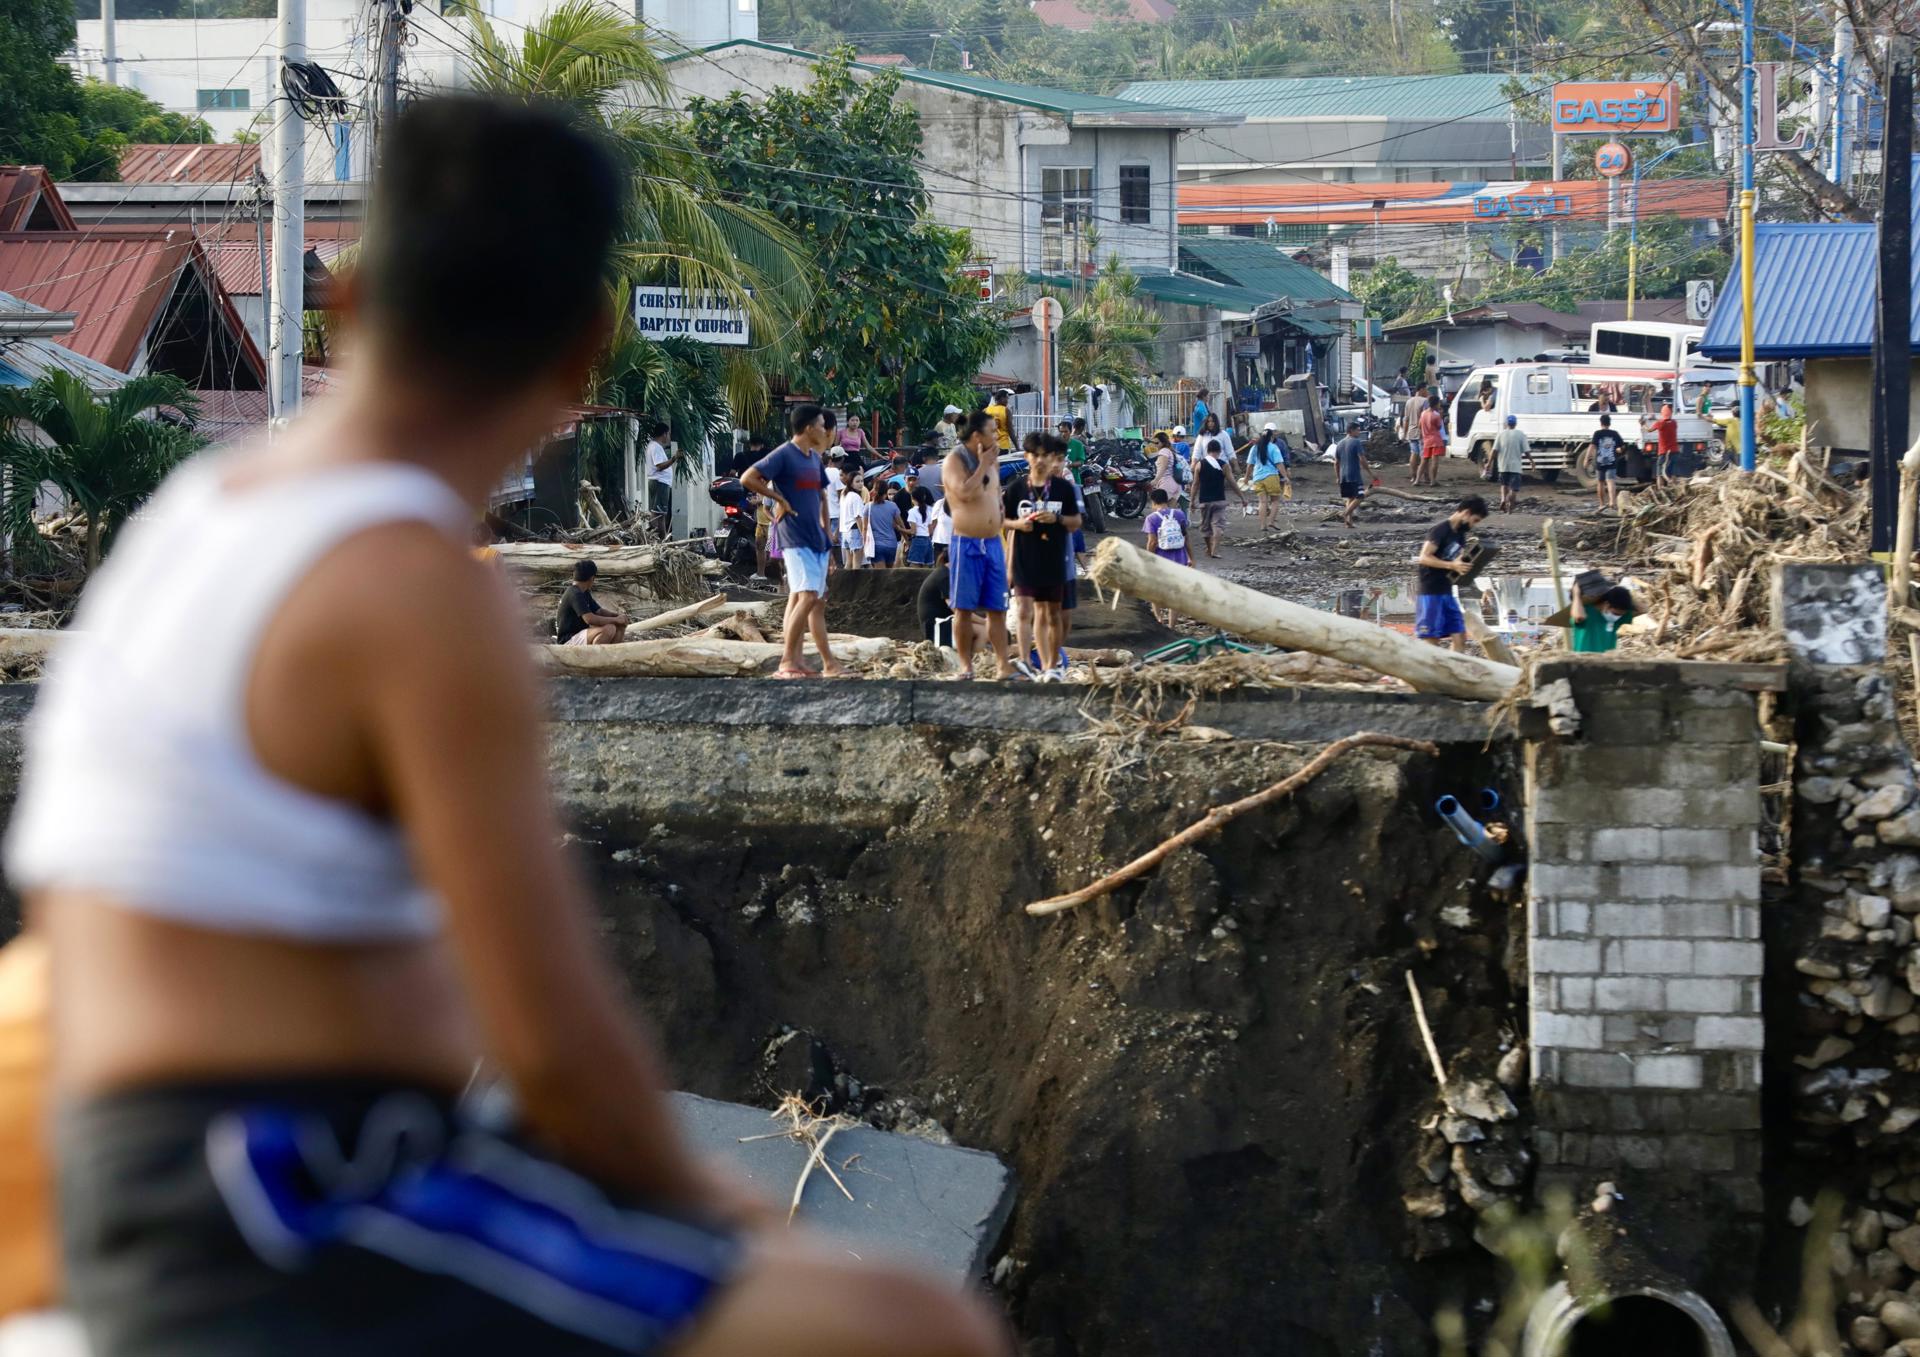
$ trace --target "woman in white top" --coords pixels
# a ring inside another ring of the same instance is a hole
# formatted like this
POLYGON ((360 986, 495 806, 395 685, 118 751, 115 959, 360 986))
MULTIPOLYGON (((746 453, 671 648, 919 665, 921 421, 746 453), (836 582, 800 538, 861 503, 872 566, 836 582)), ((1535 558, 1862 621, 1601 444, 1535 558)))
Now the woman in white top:
POLYGON ((868 507, 863 481, 858 472, 849 472, 839 503, 838 530, 844 568, 859 569, 866 558, 866 519, 868 507))
POLYGON ((923 486, 913 490, 913 502, 906 519, 911 533, 907 546, 906 564, 917 566, 933 566, 934 554, 931 532, 934 507, 933 493, 923 486))
POLYGON ((664 1094, 661 1061, 601 952, 598 924, 549 797, 542 692, 526 646, 527 616, 503 578, 470 557, 466 539, 503 473, 558 424, 612 330, 605 283, 620 213, 621 171, 561 112, 462 95, 416 101, 388 130, 364 248, 348 287, 349 359, 338 390, 265 447, 199 457, 166 485, 95 577, 35 704, 6 867, 51 955, 51 1067, 65 1287, 94 1357, 587 1354, 996 1355, 1006 1349, 981 1308, 935 1283, 788 1234, 770 1206, 688 1152, 664 1094), (475 1107, 461 1093, 482 1069, 509 1094, 475 1107))
POLYGON ((947 564, 953 532, 953 521, 945 498, 940 498, 935 502, 931 527, 931 537, 934 548, 936 565, 943 566, 947 564))

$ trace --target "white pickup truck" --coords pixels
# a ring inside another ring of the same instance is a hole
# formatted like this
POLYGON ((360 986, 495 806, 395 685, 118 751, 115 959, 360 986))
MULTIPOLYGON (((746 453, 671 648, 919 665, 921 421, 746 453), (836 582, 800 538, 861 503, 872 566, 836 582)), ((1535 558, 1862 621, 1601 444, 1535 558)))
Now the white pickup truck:
POLYGON ((1709 374, 1688 372, 1680 400, 1675 398, 1675 375, 1671 372, 1543 362, 1521 362, 1474 369, 1457 394, 1448 413, 1449 454, 1481 462, 1490 455, 1496 434, 1506 427, 1506 417, 1512 414, 1531 445, 1533 469, 1546 481, 1556 481, 1564 470, 1572 469, 1584 485, 1594 481, 1590 440, 1610 402, 1611 427, 1619 432, 1630 455, 1622 476, 1635 477, 1639 451, 1651 438, 1650 428, 1662 404, 1674 403, 1681 447, 1673 473, 1686 476, 1711 457, 1718 446, 1714 423, 1696 412, 1694 401, 1684 399, 1688 385, 1709 381, 1709 374))

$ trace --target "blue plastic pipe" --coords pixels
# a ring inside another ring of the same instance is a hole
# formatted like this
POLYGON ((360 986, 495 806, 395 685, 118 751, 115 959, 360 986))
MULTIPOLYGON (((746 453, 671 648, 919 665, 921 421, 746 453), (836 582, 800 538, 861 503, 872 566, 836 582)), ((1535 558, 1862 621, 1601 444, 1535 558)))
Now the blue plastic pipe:
POLYGON ((1504 855, 1504 846, 1489 836, 1484 827, 1466 812, 1455 797, 1448 795, 1440 798, 1435 804, 1435 811, 1449 824, 1459 841, 1489 862, 1498 862, 1504 855))

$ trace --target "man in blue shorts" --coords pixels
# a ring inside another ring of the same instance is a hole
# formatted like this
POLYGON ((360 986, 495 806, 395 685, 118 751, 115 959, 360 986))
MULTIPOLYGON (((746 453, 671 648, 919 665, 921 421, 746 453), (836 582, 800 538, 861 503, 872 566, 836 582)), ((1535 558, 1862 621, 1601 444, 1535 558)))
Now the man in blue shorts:
POLYGON ((790 593, 784 623, 784 651, 775 678, 800 678, 812 675, 803 662, 804 639, 810 629, 821 660, 821 676, 838 677, 846 673, 831 655, 825 617, 830 536, 826 521, 824 452, 831 441, 835 415, 817 404, 802 404, 794 408, 790 421, 791 438, 744 473, 741 482, 750 492, 769 498, 776 506, 776 525, 790 593))
POLYGON ((1471 566, 1463 557, 1470 531, 1488 516, 1488 506, 1482 497, 1472 494, 1460 500, 1454 513, 1433 527, 1425 537, 1417 562, 1415 631, 1418 638, 1462 651, 1465 632, 1464 617, 1454 593, 1454 577, 1467 573, 1471 566))
POLYGON ((997 428, 993 416, 981 410, 967 416, 959 445, 947 456, 941 476, 953 525, 949 562, 951 601, 955 614, 955 642, 963 664, 959 679, 971 678, 975 637, 974 616, 985 614, 989 641, 997 662, 997 678, 1006 679, 1014 676, 1006 629, 1008 577, 1003 544, 1004 512, 998 474, 997 428))

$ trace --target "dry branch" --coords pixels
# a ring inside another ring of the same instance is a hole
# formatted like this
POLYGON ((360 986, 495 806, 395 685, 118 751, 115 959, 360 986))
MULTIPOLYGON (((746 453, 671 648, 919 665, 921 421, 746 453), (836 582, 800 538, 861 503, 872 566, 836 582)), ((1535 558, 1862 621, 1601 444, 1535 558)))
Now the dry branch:
POLYGON ((697 603, 669 610, 634 622, 627 629, 627 637, 680 623, 694 620, 703 614, 714 611, 727 601, 723 593, 714 595, 697 603))
POLYGON ((1179 849, 1207 837, 1238 816, 1288 796, 1317 777, 1325 768, 1352 749, 1364 747, 1389 747, 1436 755, 1439 749, 1430 742, 1376 732, 1362 732, 1334 741, 1296 772, 1262 790, 1232 802, 1211 808, 1202 818, 1114 872, 1072 893, 1028 904, 1025 909, 1029 915, 1042 916, 1062 912, 1101 897, 1146 874, 1179 849))

